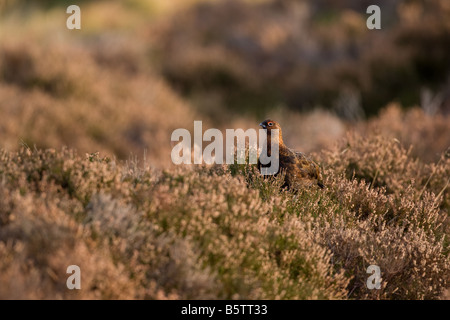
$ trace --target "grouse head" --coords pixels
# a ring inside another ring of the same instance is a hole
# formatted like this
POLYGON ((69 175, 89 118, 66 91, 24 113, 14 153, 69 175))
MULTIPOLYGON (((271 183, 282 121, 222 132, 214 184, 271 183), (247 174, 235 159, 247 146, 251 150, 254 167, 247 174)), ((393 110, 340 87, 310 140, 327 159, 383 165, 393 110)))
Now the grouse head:
POLYGON ((267 119, 259 124, 263 129, 267 131, 267 135, 270 140, 271 134, 271 130, 277 129, 279 134, 279 141, 282 146, 283 142, 282 137, 281 127, 279 123, 273 120, 269 119, 267 119))
POLYGON ((269 132, 270 131, 273 129, 277 129, 281 131, 281 128, 279 124, 275 121, 268 119, 259 124, 261 127, 269 132))

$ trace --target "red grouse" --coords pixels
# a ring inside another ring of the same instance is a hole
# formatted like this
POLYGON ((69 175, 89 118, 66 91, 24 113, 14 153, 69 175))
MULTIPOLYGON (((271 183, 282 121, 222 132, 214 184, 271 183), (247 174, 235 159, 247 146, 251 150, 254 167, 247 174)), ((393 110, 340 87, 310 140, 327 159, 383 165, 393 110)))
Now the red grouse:
MULTIPOLYGON (((279 136, 279 171, 274 175, 278 175, 281 171, 285 171, 285 179, 283 187, 295 190, 316 185, 322 188, 324 187, 319 166, 314 162, 302 153, 294 151, 285 146, 282 137, 282 133, 280 125, 275 121, 268 119, 259 124, 260 126, 267 131, 267 155, 271 158, 271 131, 278 128, 279 136)), ((261 172, 261 167, 268 167, 270 164, 262 165, 258 160, 258 167, 261 172)))

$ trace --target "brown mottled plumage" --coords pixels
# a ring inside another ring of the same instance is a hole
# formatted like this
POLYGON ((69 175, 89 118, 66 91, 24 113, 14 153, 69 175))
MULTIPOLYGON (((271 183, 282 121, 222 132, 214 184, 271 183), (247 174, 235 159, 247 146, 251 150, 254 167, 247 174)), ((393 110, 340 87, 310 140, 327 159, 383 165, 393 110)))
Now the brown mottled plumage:
MULTIPOLYGON (((317 184, 320 188, 324 187, 319 166, 314 162, 303 154, 304 153, 294 151, 285 146, 282 137, 281 126, 275 121, 268 119, 259 124, 260 126, 267 131, 267 148, 268 156, 271 156, 271 130, 275 129, 279 129, 279 171, 276 173, 279 174, 281 170, 285 171, 285 181, 284 185, 290 189, 299 189, 317 184)), ((261 166, 258 160, 258 168, 260 169, 261 166)))

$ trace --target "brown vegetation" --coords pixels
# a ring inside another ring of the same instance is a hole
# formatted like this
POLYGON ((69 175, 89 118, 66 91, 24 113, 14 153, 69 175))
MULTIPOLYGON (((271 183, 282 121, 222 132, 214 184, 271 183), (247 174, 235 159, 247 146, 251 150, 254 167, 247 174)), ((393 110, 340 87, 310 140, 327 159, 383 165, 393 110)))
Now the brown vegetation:
POLYGON ((361 0, 326 1, 303 1, 278 0, 256 1, 182 1, 152 2, 135 0, 83 2, 83 30, 65 30, 65 11, 53 0, 32 8, 0 1, 0 41, 0 299, 449 299, 450 282, 449 236, 450 232, 450 122, 446 92, 448 88, 448 1, 382 1, 392 20, 380 34, 365 30, 361 0), (194 120, 202 120, 206 128, 257 128, 258 119, 271 117, 281 121, 286 144, 308 153, 322 165, 325 189, 293 193, 281 188, 283 177, 263 179, 252 165, 206 166, 173 167, 170 158, 170 135, 175 128, 192 129, 194 120), (66 268, 74 263, 82 268, 82 290, 68 290, 66 268), (367 266, 380 265, 382 276, 381 290, 367 290, 367 266), (306 112, 300 110, 322 106, 306 112))
POLYGON ((123 165, 94 154, 80 157, 70 150, 46 151, 23 149, 16 153, 2 151, 0 165, 1 181, 0 241, 3 259, 0 263, 2 289, 1 298, 144 298, 335 299, 351 298, 416 299, 437 299, 449 284, 450 261, 448 257, 448 195, 449 157, 444 157, 438 164, 422 165, 394 142, 376 138, 367 139, 355 138, 342 148, 326 153, 323 161, 327 188, 319 191, 310 190, 295 195, 281 189, 282 177, 267 182, 250 166, 184 168, 159 172, 134 162, 123 165), (65 289, 65 268, 70 264, 79 264, 83 273, 83 289, 76 293, 65 289), (366 269, 371 263, 382 267, 382 290, 368 290, 365 285, 367 277, 366 269), (384 159, 381 163, 373 147, 381 148, 384 159), (388 175, 385 170, 390 164, 398 167, 388 175))

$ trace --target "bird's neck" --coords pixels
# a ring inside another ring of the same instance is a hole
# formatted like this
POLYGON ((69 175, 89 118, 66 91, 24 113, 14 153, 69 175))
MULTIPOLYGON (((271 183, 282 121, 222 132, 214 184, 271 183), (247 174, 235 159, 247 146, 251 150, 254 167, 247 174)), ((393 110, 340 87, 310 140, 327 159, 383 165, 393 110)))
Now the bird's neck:
MULTIPOLYGON (((272 139, 271 133, 272 132, 268 131, 267 136, 267 153, 270 157, 271 153, 272 139)), ((278 148, 280 150, 285 147, 283 142, 281 130, 279 130, 278 148)))

